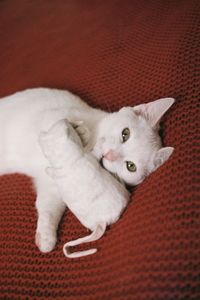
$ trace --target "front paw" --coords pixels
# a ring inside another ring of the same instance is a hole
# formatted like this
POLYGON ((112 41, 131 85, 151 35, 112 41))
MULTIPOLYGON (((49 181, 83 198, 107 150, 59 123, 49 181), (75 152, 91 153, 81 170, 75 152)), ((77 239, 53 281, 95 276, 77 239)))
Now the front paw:
POLYGON ((85 147, 88 143, 90 138, 90 134, 89 129, 85 126, 83 121, 76 121, 78 122, 71 123, 74 129, 75 129, 79 136, 81 140, 83 147, 85 147))
POLYGON ((53 250, 55 246, 56 242, 56 236, 44 234, 39 233, 41 232, 36 232, 35 238, 35 242, 40 251, 44 253, 47 253, 53 250))

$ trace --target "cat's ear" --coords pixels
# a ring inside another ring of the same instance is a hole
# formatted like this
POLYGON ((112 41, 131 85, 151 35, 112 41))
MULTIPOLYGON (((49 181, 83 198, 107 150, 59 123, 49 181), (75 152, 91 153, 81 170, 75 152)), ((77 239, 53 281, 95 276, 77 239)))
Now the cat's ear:
POLYGON ((143 104, 133 107, 134 112, 139 115, 143 116, 150 124, 154 128, 159 124, 160 120, 165 113, 171 106, 174 102, 175 100, 172 98, 163 98, 158 100, 144 104, 143 104))
POLYGON ((160 149, 159 149, 155 154, 153 158, 153 160, 151 168, 151 172, 154 171, 168 160, 172 153, 173 153, 174 149, 173 147, 164 147, 160 149))

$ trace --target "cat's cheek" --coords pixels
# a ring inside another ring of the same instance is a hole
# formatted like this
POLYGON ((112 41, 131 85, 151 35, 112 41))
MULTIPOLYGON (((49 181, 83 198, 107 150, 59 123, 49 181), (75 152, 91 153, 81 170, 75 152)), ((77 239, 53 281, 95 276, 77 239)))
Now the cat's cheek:
POLYGON ((128 175, 124 175, 124 180, 126 183, 127 184, 131 186, 136 186, 141 183, 143 182, 146 177, 147 176, 135 173, 131 174, 131 173, 128 175))

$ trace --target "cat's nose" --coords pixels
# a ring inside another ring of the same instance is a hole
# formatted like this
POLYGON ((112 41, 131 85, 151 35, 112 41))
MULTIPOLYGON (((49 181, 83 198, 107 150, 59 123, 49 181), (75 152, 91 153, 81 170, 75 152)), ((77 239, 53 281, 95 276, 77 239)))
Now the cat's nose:
POLYGON ((112 150, 109 150, 104 156, 104 158, 108 160, 113 161, 117 160, 120 156, 119 154, 112 150))

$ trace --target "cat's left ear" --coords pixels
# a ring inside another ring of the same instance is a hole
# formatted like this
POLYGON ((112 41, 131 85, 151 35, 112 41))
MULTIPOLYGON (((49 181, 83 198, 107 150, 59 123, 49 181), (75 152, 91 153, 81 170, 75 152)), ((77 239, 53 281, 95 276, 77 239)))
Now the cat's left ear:
POLYGON ((164 147, 160 149, 155 153, 155 154, 153 158, 152 164, 151 166, 151 170, 150 170, 151 172, 154 171, 168 160, 172 153, 173 153, 174 149, 173 147, 164 147))
POLYGON ((160 120, 167 110, 171 107, 175 100, 176 99, 170 98, 163 98, 152 102, 146 103, 148 104, 143 104, 133 107, 134 112, 142 116, 149 122, 151 126, 155 128, 158 124, 159 125, 160 120))

